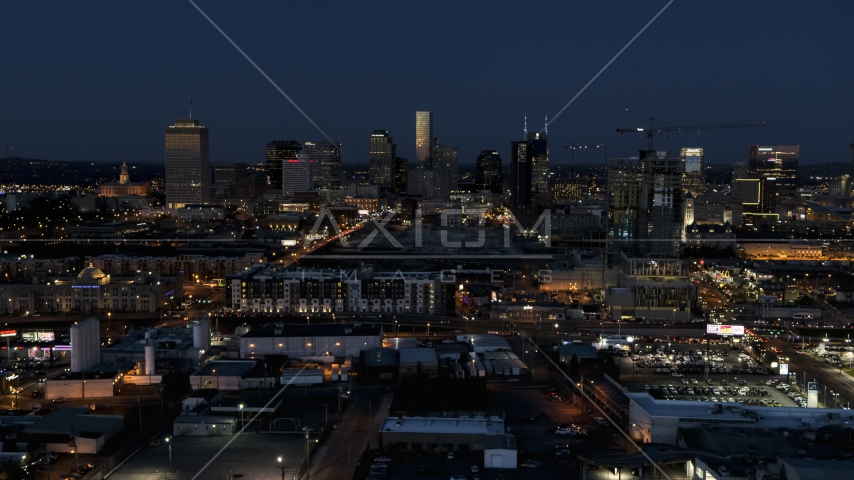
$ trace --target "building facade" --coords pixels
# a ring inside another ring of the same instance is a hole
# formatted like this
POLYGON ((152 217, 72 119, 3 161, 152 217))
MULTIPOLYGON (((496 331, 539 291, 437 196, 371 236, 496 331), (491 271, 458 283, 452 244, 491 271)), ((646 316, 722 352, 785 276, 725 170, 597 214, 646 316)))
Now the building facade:
POLYGON ((750 145, 748 153, 748 169, 751 175, 759 178, 776 179, 776 194, 779 200, 797 200, 797 174, 799 162, 799 146, 784 146, 750 145))
POLYGON ((371 185, 390 186, 394 184, 396 177, 396 146, 393 142, 392 138, 387 130, 374 130, 371 135, 369 143, 369 180, 371 185))
POLYGON ((355 272, 315 270, 307 271, 275 270, 256 267, 240 274, 228 277, 226 283, 226 307, 238 312, 310 313, 446 313, 453 310, 453 284, 442 284, 440 274, 420 272, 381 272, 359 275, 355 272))
POLYGON ((476 162, 475 191, 488 191, 497 194, 501 194, 503 189, 502 166, 502 161, 497 151, 493 149, 484 149, 477 158, 476 162))
POLYGON ((704 152, 703 148, 682 148, 680 156, 682 160, 683 170, 683 194, 690 192, 695 197, 705 192, 706 188, 705 181, 705 175, 704 152))
POLYGON ((281 165, 282 177, 282 195, 292 195, 297 193, 308 192, 311 188, 311 181, 314 164, 310 154, 304 153, 298 153, 296 159, 290 159, 283 161, 281 165))
POLYGON ((282 141, 281 140, 271 142, 266 145, 266 162, 267 188, 277 190, 282 189, 282 163, 297 158, 297 154, 302 150, 302 144, 292 140, 282 141))
POLYGON ((166 128, 165 133, 165 189, 167 208, 180 208, 188 204, 204 204, 209 202, 210 190, 209 146, 208 129, 199 125, 198 119, 176 119, 174 125, 166 128))
POLYGON ((435 139, 434 144, 432 166, 434 178, 433 199, 446 200, 450 198, 451 191, 456 190, 458 179, 458 147, 445 146, 438 143, 438 139, 435 139))

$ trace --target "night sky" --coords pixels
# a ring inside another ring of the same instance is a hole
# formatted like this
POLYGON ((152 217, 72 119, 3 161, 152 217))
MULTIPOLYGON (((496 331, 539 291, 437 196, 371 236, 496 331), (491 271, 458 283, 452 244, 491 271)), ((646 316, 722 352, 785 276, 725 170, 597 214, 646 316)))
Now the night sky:
MULTIPOLYGON (((326 2, 197 0, 197 4, 334 139, 343 142, 345 153, 356 162, 367 162, 369 134, 375 129, 388 129, 398 146, 398 155, 414 160, 415 110, 434 111, 434 133, 444 145, 458 145, 461 165, 472 164, 482 148, 496 148, 507 163, 510 140, 521 139, 523 118, 527 113, 529 130, 542 129, 544 115, 553 116, 667 1, 512 1, 326 2)), ((163 162, 163 128, 187 114, 187 98, 193 97, 193 113, 210 131, 211 162, 263 162, 265 144, 272 140, 323 141, 323 137, 185 0, 145 1, 37 2, 20 0, 0 2, 0 66, 0 148, 13 145, 15 156, 60 160, 163 162)), ((704 146, 708 163, 730 163, 746 159, 748 143, 800 144, 802 164, 852 160, 847 144, 853 140, 854 1, 821 1, 676 0, 549 128, 553 163, 567 164, 566 143, 607 144, 609 157, 636 155, 646 144, 643 134, 617 135, 614 128, 644 125, 650 115, 667 120, 663 125, 767 122, 768 128, 660 135, 657 149, 704 146)), ((604 163, 605 153, 577 155, 577 163, 604 163)))

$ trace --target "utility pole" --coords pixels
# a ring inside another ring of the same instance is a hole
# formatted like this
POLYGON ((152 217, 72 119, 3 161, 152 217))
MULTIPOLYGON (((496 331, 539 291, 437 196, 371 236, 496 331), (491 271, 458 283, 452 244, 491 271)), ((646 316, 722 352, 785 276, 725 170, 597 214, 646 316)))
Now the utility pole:
POLYGON ((305 432, 305 459, 306 471, 305 469, 306 476, 306 480, 309 480, 310 476, 310 466, 309 443, 309 434, 312 429, 308 427, 303 427, 303 431, 305 432))

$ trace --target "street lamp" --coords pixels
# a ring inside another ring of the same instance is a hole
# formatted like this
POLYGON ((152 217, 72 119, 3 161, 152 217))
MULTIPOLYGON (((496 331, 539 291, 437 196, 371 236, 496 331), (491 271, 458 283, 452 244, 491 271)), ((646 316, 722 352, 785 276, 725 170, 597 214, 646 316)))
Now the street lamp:
POLYGON ((243 430, 244 423, 243 418, 243 410, 244 406, 245 405, 241 404, 237 407, 239 407, 240 416, 241 430, 243 430))
POLYGON ((172 469, 172 445, 170 441, 172 437, 168 436, 165 439, 166 444, 167 442, 168 448, 169 467, 169 471, 173 470, 172 469))
POLYGON ((427 334, 429 337, 430 329, 430 323, 427 323, 427 334))
POLYGON ((281 476, 282 480, 284 480, 285 476, 285 470, 287 467, 282 463, 283 461, 283 457, 278 455, 277 460, 277 468, 281 469, 281 476))

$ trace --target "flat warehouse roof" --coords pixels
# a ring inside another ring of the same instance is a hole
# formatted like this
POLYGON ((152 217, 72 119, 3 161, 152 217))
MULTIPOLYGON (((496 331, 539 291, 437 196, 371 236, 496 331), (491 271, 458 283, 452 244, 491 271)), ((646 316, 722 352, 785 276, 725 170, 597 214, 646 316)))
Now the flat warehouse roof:
POLYGON ((496 417, 478 419, 446 418, 404 417, 401 421, 396 417, 388 417, 383 422, 380 429, 381 433, 430 433, 453 434, 478 434, 491 435, 504 433, 504 421, 496 417))

